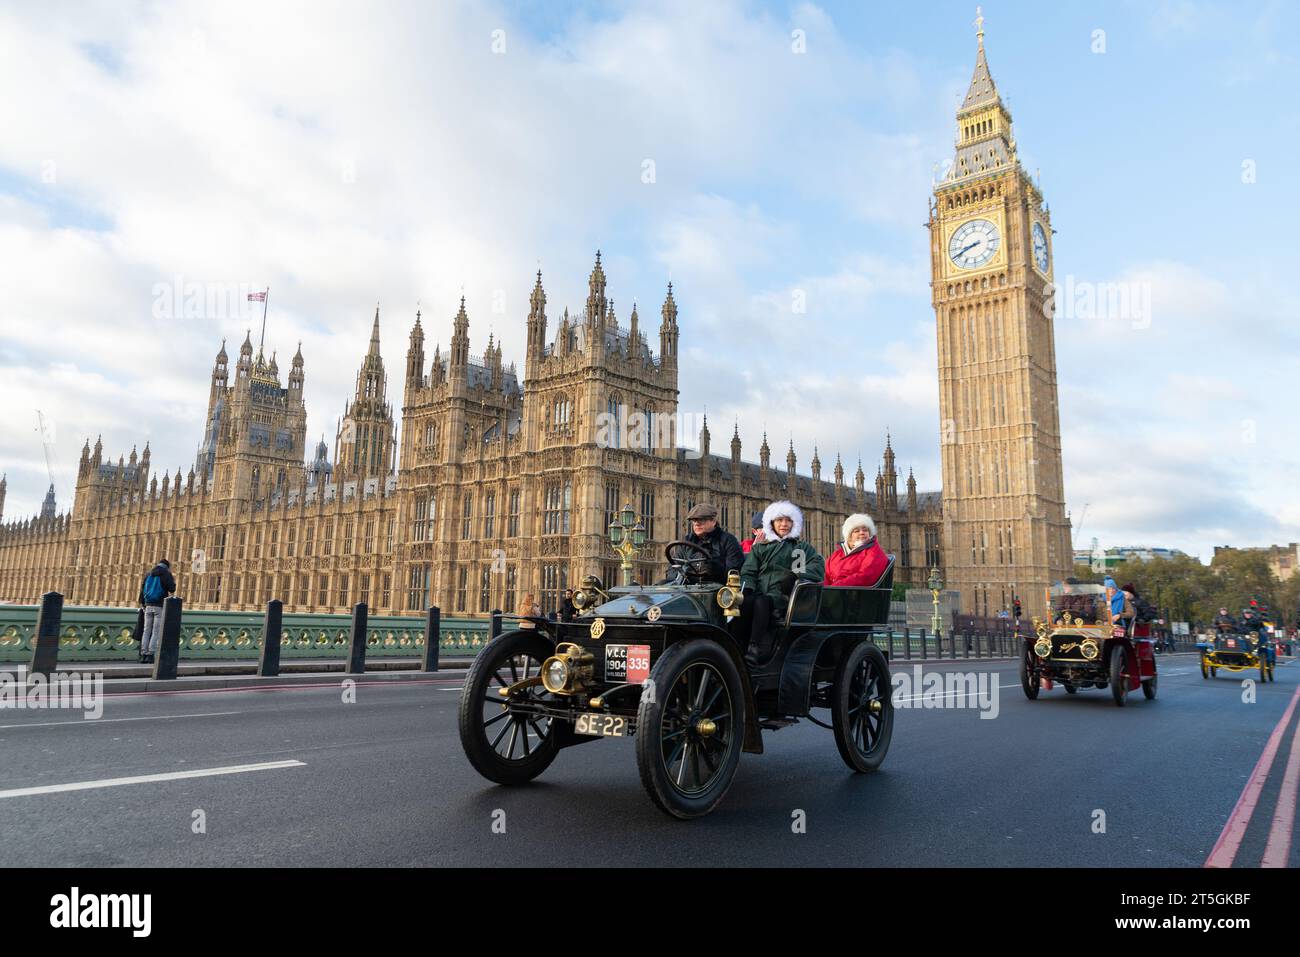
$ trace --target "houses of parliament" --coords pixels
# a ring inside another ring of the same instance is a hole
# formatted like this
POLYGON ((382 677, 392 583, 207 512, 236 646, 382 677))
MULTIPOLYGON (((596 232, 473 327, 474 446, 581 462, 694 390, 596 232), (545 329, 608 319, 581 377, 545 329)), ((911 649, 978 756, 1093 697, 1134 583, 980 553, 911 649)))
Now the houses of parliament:
POLYGON ((381 355, 379 310, 331 451, 323 440, 309 449, 303 393, 305 362, 300 346, 283 383, 277 361, 245 339, 232 368, 223 342, 212 367, 207 416, 195 462, 188 469, 156 475, 149 446, 113 461, 97 440, 82 447, 72 508, 59 514, 52 487, 39 517, 0 525, 0 599, 30 604, 52 589, 72 605, 132 605, 144 573, 160 556, 169 558, 187 608, 257 610, 276 597, 292 612, 343 612, 363 600, 374 614, 416 614, 432 604, 455 616, 515 609, 527 591, 552 612, 565 588, 591 573, 619 580, 606 529, 621 506, 630 501, 649 532, 634 575, 648 583, 663 573, 663 545, 684 535, 686 513, 699 501, 715 503, 723 526, 743 537, 751 514, 778 497, 795 501, 805 512, 805 536, 825 555, 835 546, 845 516, 866 511, 875 518, 883 547, 897 556, 896 580, 921 586, 936 565, 968 613, 993 615, 1020 594, 1027 614, 1041 609, 1043 587, 1067 573, 1072 557, 1064 508, 1052 316, 1044 310, 1053 270, 1049 208, 1017 159, 1010 117, 988 71, 981 28, 974 76, 959 112, 955 161, 930 200, 932 300, 937 322, 942 492, 920 492, 910 472, 902 486, 889 439, 870 489, 860 461, 849 481, 838 455, 827 479, 815 450, 808 474, 799 474, 792 442, 776 468, 765 435, 756 462, 745 460, 737 425, 725 450, 715 453, 706 418, 694 450, 677 447, 679 317, 671 283, 659 310, 657 351, 635 307, 624 325, 615 314, 598 252, 582 309, 550 316, 540 271, 529 297, 523 376, 490 335, 481 354, 471 354, 470 317, 462 297, 447 350, 428 355, 420 313, 416 314, 402 371, 400 436, 381 355))

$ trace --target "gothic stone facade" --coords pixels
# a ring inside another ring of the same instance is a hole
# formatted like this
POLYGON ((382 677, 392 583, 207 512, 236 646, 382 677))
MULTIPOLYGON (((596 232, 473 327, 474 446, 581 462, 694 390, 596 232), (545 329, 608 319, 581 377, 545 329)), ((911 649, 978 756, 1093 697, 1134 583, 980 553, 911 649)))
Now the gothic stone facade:
POLYGON ((940 496, 918 492, 910 474, 901 498, 894 454, 888 442, 874 492, 868 492, 860 462, 851 486, 838 459, 828 481, 815 453, 810 476, 798 474, 792 446, 783 470, 773 469, 765 437, 757 464, 742 461, 740 436, 733 432, 728 456, 713 454, 706 420, 696 450, 677 447, 679 313, 670 285, 660 313, 658 355, 651 351, 634 307, 626 327, 617 320, 598 253, 585 306, 575 318, 565 310, 552 336, 540 273, 529 302, 524 383, 490 337, 482 356, 470 355, 469 318, 462 299, 448 350, 427 361, 420 315, 411 330, 404 377, 400 456, 394 456, 395 423, 379 348, 378 312, 353 396, 337 429, 333 465, 322 440, 307 463, 302 353, 295 354, 286 387, 280 385, 278 365, 245 339, 231 384, 224 343, 213 367, 207 424, 197 460, 187 474, 151 475, 150 450, 108 463, 99 442, 83 447, 72 512, 5 525, 0 533, 0 597, 29 603, 53 588, 73 604, 131 604, 146 568, 163 555, 171 560, 188 607, 257 610, 270 598, 280 598, 291 612, 342 612, 362 600, 376 613, 414 613, 435 604, 449 614, 479 615, 495 608, 516 609, 525 592, 533 591, 547 611, 555 608, 562 590, 590 572, 616 582, 619 568, 607 544, 607 527, 617 509, 630 502, 649 530, 649 543, 636 563, 636 579, 649 582, 663 573, 662 547, 685 532, 684 515, 699 501, 718 505, 723 525, 743 537, 751 514, 775 498, 788 497, 805 508, 807 535, 823 553, 833 548, 846 514, 864 510, 876 517, 884 545, 899 556, 898 580, 921 582, 940 560, 940 496))

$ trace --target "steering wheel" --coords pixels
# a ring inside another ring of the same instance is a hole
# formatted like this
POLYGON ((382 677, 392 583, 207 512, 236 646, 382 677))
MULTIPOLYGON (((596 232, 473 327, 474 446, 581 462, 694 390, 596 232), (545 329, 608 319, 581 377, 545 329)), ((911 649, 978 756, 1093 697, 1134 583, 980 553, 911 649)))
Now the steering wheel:
POLYGON ((669 543, 665 549, 665 555, 670 567, 679 570, 684 576, 689 575, 698 580, 708 572, 712 563, 712 557, 706 549, 694 543, 678 540, 669 543))

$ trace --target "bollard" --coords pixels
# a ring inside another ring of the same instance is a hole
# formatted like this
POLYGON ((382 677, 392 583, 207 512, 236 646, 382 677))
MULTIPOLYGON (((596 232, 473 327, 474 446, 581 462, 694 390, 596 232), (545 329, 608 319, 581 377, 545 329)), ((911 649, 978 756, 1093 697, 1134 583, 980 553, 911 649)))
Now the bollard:
POLYGON ((894 633, 892 627, 888 632, 888 654, 889 660, 893 661, 895 656, 894 641, 894 633))
POLYGON ((283 602, 274 599, 267 602, 264 624, 263 639, 257 674, 264 677, 275 677, 279 675, 282 634, 282 614, 283 602))
POLYGON ((176 679, 179 656, 179 640, 183 608, 181 599, 171 595, 164 600, 161 628, 162 634, 154 664, 152 677, 157 680, 172 680, 176 679))
POLYGON ((368 608, 366 602, 359 602, 354 606, 351 627, 349 658, 347 668, 347 674, 365 674, 366 641, 367 637, 368 608))
POLYGON ((425 644, 422 671, 427 672, 437 672, 439 668, 440 634, 440 610, 436 605, 427 609, 426 615, 425 644))
POLYGON ((903 634, 905 650, 905 659, 910 660, 912 656, 911 651, 911 641, 910 628, 905 628, 903 634))
POLYGON ((51 591, 42 595, 36 623, 35 633, 36 639, 33 649, 30 670, 33 675, 38 673, 48 676, 53 669, 57 667, 63 598, 61 593, 51 591))
POLYGON ((502 632, 502 612, 499 608, 491 612, 490 623, 490 638, 497 638, 502 632))
POLYGON ((921 659, 928 659, 928 650, 927 633, 925 628, 920 628, 921 648, 921 659))
MULTIPOLYGON (((964 656, 968 660, 971 656, 971 650, 972 638, 970 634, 965 633, 964 656)), ((978 640, 978 632, 975 639, 978 640)), ((956 657, 955 650, 954 651, 954 657, 956 657)))

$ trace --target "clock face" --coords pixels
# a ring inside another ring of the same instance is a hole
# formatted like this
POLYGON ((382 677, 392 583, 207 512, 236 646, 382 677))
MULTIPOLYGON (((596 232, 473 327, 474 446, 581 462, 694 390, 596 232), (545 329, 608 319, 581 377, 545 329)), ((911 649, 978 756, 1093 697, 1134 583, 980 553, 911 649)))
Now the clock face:
POLYGON ((991 221, 984 219, 976 219, 965 223, 954 232, 950 241, 948 253, 952 262, 959 268, 970 269, 981 267, 991 260, 1000 246, 1000 236, 997 226, 991 221))
POLYGON ((1034 222, 1032 229, 1032 251, 1035 263, 1040 271, 1046 273, 1048 268, 1049 258, 1047 240, 1044 228, 1040 223, 1034 222))

